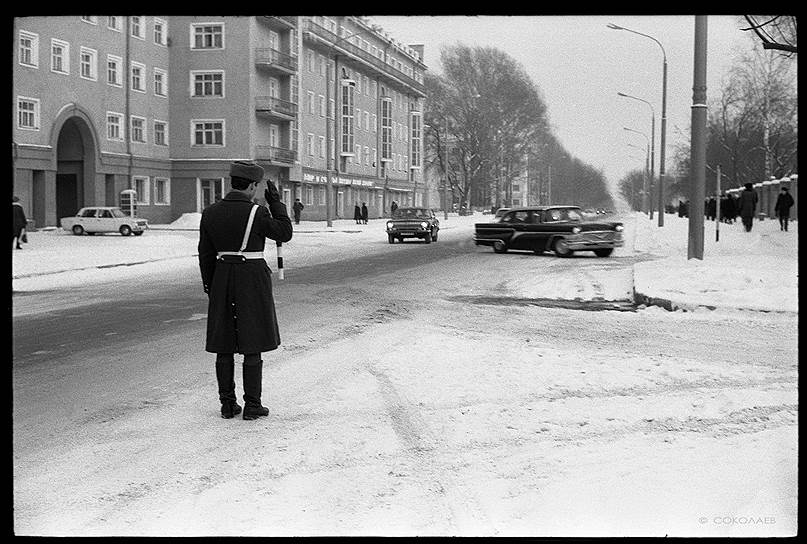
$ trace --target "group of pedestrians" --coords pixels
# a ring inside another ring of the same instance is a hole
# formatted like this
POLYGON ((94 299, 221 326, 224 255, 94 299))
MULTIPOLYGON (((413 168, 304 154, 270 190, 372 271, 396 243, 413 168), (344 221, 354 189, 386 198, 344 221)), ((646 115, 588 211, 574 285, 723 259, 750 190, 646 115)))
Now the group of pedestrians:
MULTIPOLYGON (((756 214, 759 198, 751 183, 746 183, 743 189, 736 198, 733 194, 724 194, 720 199, 720 214, 719 221, 727 223, 734 223, 739 216, 747 233, 753 229, 753 221, 756 214)), ((787 187, 782 187, 774 207, 774 212, 779 221, 781 231, 788 231, 790 210, 794 204, 794 200, 787 187)), ((717 203, 716 197, 709 197, 704 204, 704 212, 707 220, 718 220, 717 203)), ((678 201, 678 217, 688 217, 689 209, 689 201, 678 201)))
POLYGON ((357 201, 354 207, 354 219, 356 222, 356 224, 368 224, 368 208, 365 202, 361 202, 361 207, 357 201))

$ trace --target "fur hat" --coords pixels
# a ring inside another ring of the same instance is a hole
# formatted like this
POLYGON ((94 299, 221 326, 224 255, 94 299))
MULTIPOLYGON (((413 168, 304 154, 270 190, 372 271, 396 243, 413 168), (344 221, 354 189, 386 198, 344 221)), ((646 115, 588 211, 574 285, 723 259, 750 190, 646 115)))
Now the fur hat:
POLYGON ((261 166, 252 161, 234 161, 230 167, 230 177, 237 177, 246 179, 252 182, 259 182, 263 180, 264 171, 261 166))

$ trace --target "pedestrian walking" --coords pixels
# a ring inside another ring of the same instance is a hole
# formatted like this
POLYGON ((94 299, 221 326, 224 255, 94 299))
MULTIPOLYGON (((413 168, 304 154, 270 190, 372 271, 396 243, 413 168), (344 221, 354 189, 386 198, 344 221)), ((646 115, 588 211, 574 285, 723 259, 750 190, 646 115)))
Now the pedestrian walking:
POLYGON ((779 219, 780 225, 780 230, 788 231, 788 224, 790 212, 790 208, 794 205, 794 199, 789 193, 788 188, 783 186, 779 195, 778 195, 774 210, 779 219))
POLYGON ((715 220, 717 212, 717 202, 715 197, 711 197, 707 200, 706 207, 706 213, 709 220, 715 220))
POLYGON ((15 194, 12 198, 13 228, 13 234, 12 241, 16 249, 22 249, 20 242, 23 241, 27 241, 26 227, 27 225, 27 219, 22 205, 19 201, 19 198, 15 194))
POLYGON ((398 206, 397 202, 396 202, 393 200, 390 207, 391 213, 392 215, 397 210, 398 206))
POLYGON ((365 202, 362 202, 361 209, 361 217, 363 224, 367 224, 368 220, 368 208, 365 202))
POLYGON ((302 203, 299 198, 296 198, 293 207, 293 212, 295 224, 300 224, 301 213, 305 206, 302 203))
POLYGON ((356 223, 356 224, 360 224, 362 221, 362 214, 361 209, 358 202, 356 202, 354 208, 354 219, 356 223))
POLYGON ((230 168, 230 182, 232 189, 223 199, 209 206, 202 213, 198 251, 203 288, 209 296, 205 351, 216 354, 216 372, 222 418, 232 418, 242 411, 236 400, 234 376, 234 353, 243 354, 243 420, 252 420, 270 413, 261 403, 262 383, 262 352, 275 350, 281 344, 272 290, 271 272, 264 258, 264 245, 267 237, 280 243, 292 239, 293 226, 275 185, 267 179, 264 196, 268 206, 260 206, 252 201, 264 174, 263 168, 251 161, 234 161, 230 168))
POLYGON ((750 232, 752 230, 753 220, 756 210, 758 199, 758 195, 753 189, 752 183, 747 183, 744 185, 745 189, 740 194, 737 204, 738 206, 738 212, 741 217, 746 232, 750 232))

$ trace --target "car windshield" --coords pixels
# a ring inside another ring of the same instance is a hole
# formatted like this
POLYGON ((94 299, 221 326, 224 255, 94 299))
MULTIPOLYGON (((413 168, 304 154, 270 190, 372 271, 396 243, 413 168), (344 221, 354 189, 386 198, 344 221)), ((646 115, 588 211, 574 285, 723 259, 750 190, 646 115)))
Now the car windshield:
POLYGON ((580 222, 584 220, 583 216, 578 208, 559 208, 555 209, 551 209, 546 211, 544 215, 544 222, 557 222, 561 221, 565 222, 569 221, 574 222, 580 222))
POLYGON ((431 217, 428 210, 420 208, 398 208, 393 212, 392 217, 395 219, 427 219, 431 217))
POLYGON ((126 217, 126 215, 122 210, 118 208, 115 208, 111 210, 112 216, 117 218, 126 217))

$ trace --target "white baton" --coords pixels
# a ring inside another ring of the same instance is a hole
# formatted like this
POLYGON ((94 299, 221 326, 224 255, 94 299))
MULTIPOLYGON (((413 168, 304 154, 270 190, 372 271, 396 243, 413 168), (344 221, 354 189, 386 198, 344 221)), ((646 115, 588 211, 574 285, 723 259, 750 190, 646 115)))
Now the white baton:
POLYGON ((284 280, 283 258, 282 253, 282 242, 276 242, 277 246, 277 260, 279 280, 284 280))

